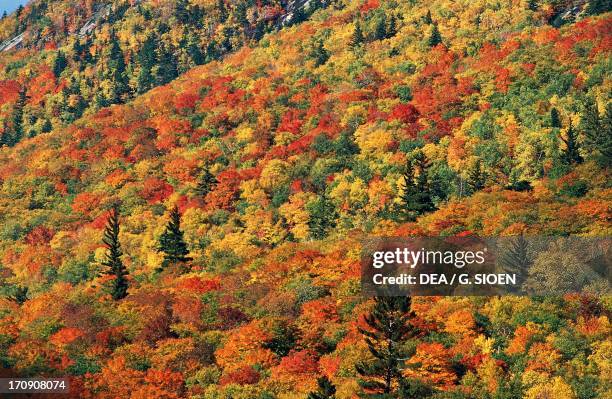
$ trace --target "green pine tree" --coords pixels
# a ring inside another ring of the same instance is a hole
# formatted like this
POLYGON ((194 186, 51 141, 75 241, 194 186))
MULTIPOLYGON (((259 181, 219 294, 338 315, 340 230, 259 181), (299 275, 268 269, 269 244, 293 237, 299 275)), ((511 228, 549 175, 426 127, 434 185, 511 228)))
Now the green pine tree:
POLYGON ((114 31, 111 31, 108 48, 105 53, 106 64, 106 68, 104 72, 104 78, 109 80, 112 84, 113 88, 111 95, 110 101, 114 103, 119 102, 122 96, 129 91, 128 80, 126 72, 126 66, 124 56, 114 31))
POLYGON ((213 174, 210 171, 209 167, 205 167, 202 172, 198 181, 196 189, 196 193, 202 198, 206 197, 208 193, 212 190, 217 183, 217 181, 213 174))
POLYGON ((577 134, 574 130, 570 119, 570 121, 566 135, 566 139, 561 136, 561 140, 565 143, 565 147, 563 151, 563 159, 565 163, 569 165, 582 163, 583 159, 579 153, 579 145, 577 139, 577 134))
POLYGON ((27 286, 16 286, 13 291, 13 293, 10 297, 10 299, 21 305, 27 301, 28 297, 28 292, 29 290, 27 286))
POLYGON ((389 22, 386 31, 386 37, 389 38, 394 37, 397 33, 397 19, 396 17, 393 13, 389 19, 389 22))
POLYGON ((433 23, 433 19, 430 10, 428 10, 423 20, 425 24, 427 24, 429 25, 433 23))
POLYGON ((483 189, 485 185, 486 180, 486 176, 482 168, 482 162, 479 158, 471 169, 470 169, 467 182, 469 188, 472 193, 474 193, 483 189))
POLYGON ((431 189, 428 179, 428 175, 429 163, 424 154, 419 151, 412 160, 407 161, 406 169, 403 178, 403 183, 399 212, 401 219, 408 221, 415 221, 416 217, 425 213, 436 210, 432 200, 431 189))
POLYGON ((384 14, 376 20, 374 32, 374 39, 377 40, 382 40, 386 38, 387 36, 387 24, 386 19, 384 14))
POLYGON ((612 102, 608 103, 604 114, 600 115, 598 108, 595 102, 592 98, 587 98, 587 101, 585 102, 581 120, 581 129, 584 135, 586 146, 590 152, 596 154, 597 159, 602 166, 609 167, 612 163, 612 102))
POLYGON ((203 53, 201 47, 198 36, 194 34, 188 34, 186 42, 186 49, 191 59, 195 65, 201 65, 205 63, 205 58, 203 53))
POLYGON ((608 0, 589 0, 587 8, 586 13, 590 15, 595 15, 607 12, 612 11, 612 1, 608 0))
POLYGON ((309 219, 308 223, 311 236, 315 239, 322 239, 326 237, 330 229, 336 226, 337 213, 334 204, 324 195, 317 198, 317 199, 307 204, 306 209, 309 214, 309 219))
POLYGON ((168 83, 174 79, 178 76, 178 71, 177 67, 178 63, 175 55, 170 46, 163 45, 158 48, 158 54, 159 58, 157 71, 157 75, 158 83, 161 85, 168 83))
POLYGON ((187 24, 190 20, 189 1, 187 0, 177 0, 175 6, 174 13, 175 17, 179 22, 183 24, 187 24))
POLYGON ((67 60, 63 52, 60 50, 55 57, 52 70, 56 78, 58 78, 67 66, 68 65, 67 60))
POLYGON ((555 108, 553 107, 550 112, 551 126, 551 127, 556 128, 562 128, 562 126, 559 111, 555 108))
POLYGON ((533 262, 528 251, 529 244, 522 234, 511 241, 509 247, 500 257, 500 264, 504 273, 508 273, 515 274, 517 283, 517 288, 520 288, 528 276, 528 272, 530 267, 533 262))
POLYGON ((325 64, 330 56, 330 52, 325 49, 323 41, 320 37, 318 40, 316 40, 310 53, 310 58, 314 59, 315 63, 315 66, 319 66, 325 64))
POLYGON ((318 388, 316 391, 309 393, 307 399, 335 399, 336 388, 329 379, 325 376, 324 376, 317 379, 318 388))
POLYGON ((354 30, 351 38, 350 45, 350 46, 354 48, 357 47, 363 43, 365 39, 361 25, 359 21, 356 21, 354 30))
POLYGON ((114 300, 119 300, 127 296, 127 292, 129 285, 127 278, 128 272, 121 259, 123 254, 119 240, 120 225, 119 220, 119 208, 115 206, 110 213, 104 233, 103 242, 107 250, 102 265, 106 267, 105 273, 114 276, 111 287, 111 295, 114 300))
POLYGON ((429 47, 434 47, 442 43, 442 39, 437 23, 434 23, 429 37, 428 42, 429 47))
POLYGON ((217 9, 219 20, 222 23, 226 21, 228 17, 228 14, 227 9, 225 5, 225 0, 218 0, 217 3, 217 9))
POLYGON ((184 234, 180 227, 181 217, 177 206, 174 206, 170 213, 170 220, 167 225, 159 240, 158 252, 164 252, 164 260, 162 264, 162 268, 170 264, 187 262, 193 259, 189 255, 189 251, 187 245, 184 239, 184 234))
POLYGON ((24 121, 24 109, 27 99, 25 87, 20 90, 18 98, 14 105, 10 118, 10 125, 5 127, 4 137, 2 139, 3 143, 9 146, 13 146, 23 139, 24 129, 23 125, 24 121))
POLYGON ((404 378, 402 372, 405 368, 409 355, 405 349, 406 341, 416 336, 418 330, 409 322, 415 315, 411 308, 411 297, 395 297, 376 297, 373 309, 364 319, 368 327, 367 329, 358 328, 365 340, 369 350, 375 360, 368 362, 360 362, 355 367, 361 378, 358 382, 362 389, 359 397, 368 399, 393 398, 398 398, 398 387, 402 385, 404 378))

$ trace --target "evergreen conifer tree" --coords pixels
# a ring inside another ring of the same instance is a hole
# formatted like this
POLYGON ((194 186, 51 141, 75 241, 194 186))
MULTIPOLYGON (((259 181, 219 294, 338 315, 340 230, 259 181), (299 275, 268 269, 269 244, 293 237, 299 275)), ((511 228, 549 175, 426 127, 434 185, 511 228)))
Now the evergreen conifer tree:
POLYGON ((170 47, 166 45, 159 46, 158 53, 159 57, 157 73, 158 83, 161 85, 165 84, 175 79, 178 75, 178 71, 177 67, 178 63, 174 53, 170 47))
POLYGON ((196 192, 200 197, 204 198, 214 187, 217 183, 217 181, 207 165, 203 170, 201 174, 196 188, 196 192))
POLYGON ((319 66, 326 63, 330 56, 329 52, 325 49, 323 41, 320 37, 319 39, 315 41, 313 48, 309 56, 315 61, 315 66, 319 66))
POLYGON ((228 16, 227 8, 225 6, 225 0, 218 0, 217 3, 217 11, 219 15, 219 21, 222 23, 226 21, 228 16))
POLYGON ((128 80, 126 72, 126 66, 124 56, 114 31, 111 31, 108 48, 106 52, 106 69, 104 72, 104 77, 112 83, 113 89, 110 100, 114 103, 119 102, 123 94, 127 93, 129 88, 128 84, 128 80))
POLYGON ((398 397, 398 391, 404 380, 402 371, 406 366, 406 361, 409 357, 403 345, 407 340, 416 336, 417 330, 409 321, 416 315, 411 310, 411 297, 402 297, 390 296, 388 297, 376 297, 373 309, 364 319, 369 328, 359 330, 364 337, 370 353, 375 359, 370 362, 361 362, 356 365, 356 369, 361 378, 358 382, 362 389, 360 396, 365 399, 392 398, 398 397))
POLYGON ((358 20, 355 24, 355 26, 351 39, 350 44, 353 48, 357 47, 363 43, 365 39, 364 36, 361 26, 360 22, 358 20))
POLYGON ((559 111, 555 108, 553 107, 550 112, 551 126, 554 128, 562 128, 562 126, 559 111))
POLYGON ((53 72, 56 78, 59 78, 62 72, 67 66, 67 60, 63 52, 60 50, 57 54, 54 60, 53 67, 53 72))
POLYGON ((3 143, 9 146, 13 146, 19 142, 22 139, 24 132, 23 124, 24 120, 24 109, 27 98, 25 88, 25 87, 20 90, 18 98, 13 107, 12 113, 10 117, 10 125, 5 127, 4 135, 2 139, 3 143))
POLYGON ((577 164, 582 163, 583 159, 579 153, 579 145, 577 141, 577 134, 574 130, 572 124, 570 120, 567 132, 566 133, 566 138, 561 137, 561 139, 565 144, 565 148, 563 151, 563 160, 568 164, 577 164))
POLYGON ((306 209, 309 214, 309 219, 308 223, 311 236, 315 239, 321 239, 326 237, 329 229, 335 227, 336 223, 337 213, 334 205, 324 194, 306 205, 306 209))
POLYGON ((102 265, 106 267, 105 273, 113 276, 111 288, 111 295, 114 300, 118 300, 127 296, 127 291, 129 284, 127 278, 128 272, 121 259, 122 253, 119 237, 120 228, 118 207, 115 206, 110 213, 104 233, 103 242, 107 250, 102 265))
POLYGON ((384 13, 381 17, 376 20, 374 35, 375 40, 382 40, 386 38, 387 36, 387 32, 386 19, 384 15, 384 13))
POLYGON ((329 379, 325 376, 324 376, 317 379, 318 388, 316 391, 309 393, 307 399, 335 399, 336 388, 329 379))
POLYGON ((435 209, 432 199, 431 190, 428 180, 428 175, 429 163, 425 156, 422 152, 418 152, 413 159, 407 162, 406 169, 403 178, 403 182, 402 193, 400 199, 400 206, 399 213, 402 219, 408 221, 414 221, 418 216, 435 209), (418 176, 415 175, 418 170, 418 176))
POLYGON ((500 263, 502 270, 506 273, 510 273, 515 275, 517 280, 516 281, 517 288, 520 288, 523 283, 526 279, 528 275, 528 271, 533 261, 530 256, 528 250, 528 242, 522 234, 511 241, 509 246, 500 258, 500 263))
POLYGON ((486 179, 486 175, 482 169, 482 162, 479 158, 474 165, 470 170, 467 182, 469 188, 472 193, 474 193, 484 188, 486 179))
POLYGON ((438 27, 437 23, 434 23, 428 40, 428 44, 430 47, 434 47, 442 43, 442 38, 440 33, 438 27))
POLYGON ((397 33, 397 19, 396 17, 393 13, 389 19, 389 22, 386 31, 386 37, 389 38, 394 37, 397 33))
POLYGON ((590 151, 599 155, 598 160, 603 166, 609 167, 612 163, 612 101, 607 104, 604 115, 600 115, 598 108, 595 102, 592 98, 587 98, 587 101, 585 102, 581 120, 581 129, 584 134, 585 144, 590 151))
POLYGON ((181 217, 177 206, 174 206, 170 213, 170 220, 167 225, 159 240, 159 244, 158 251, 164 253, 164 260, 162 266, 163 267, 173 263, 186 262, 193 259, 187 255, 190 253, 184 240, 184 234, 180 227, 181 217))

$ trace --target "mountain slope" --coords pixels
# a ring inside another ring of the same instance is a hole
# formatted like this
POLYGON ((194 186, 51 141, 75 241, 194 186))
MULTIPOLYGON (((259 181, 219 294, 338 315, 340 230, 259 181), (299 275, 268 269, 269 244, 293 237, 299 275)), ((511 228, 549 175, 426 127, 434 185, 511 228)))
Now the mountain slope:
MULTIPOLYGON (((244 47, 224 59, 191 69, 176 79, 125 104, 102 108, 70 124, 22 141, 0 152, 1 271, 5 298, 0 299, 0 362, 18 375, 72 375, 75 397, 301 398, 315 388, 317 376, 327 375, 337 387, 337 398, 351 398, 359 391, 354 364, 370 356, 357 328, 371 304, 359 294, 360 240, 370 235, 537 234, 610 235, 610 174, 603 147, 590 140, 593 101, 604 139, 610 132, 610 13, 586 17, 558 28, 546 24, 554 10, 545 5, 533 11, 520 2, 474 4, 469 2, 332 2, 301 24, 263 36, 256 47, 244 47), (103 256, 102 233, 110 209, 117 203, 121 212, 121 243, 130 277, 129 296, 112 302, 100 274, 103 256), (156 249, 173 204, 178 206, 192 260, 185 271, 171 268, 156 273, 164 257, 156 249), (427 158, 427 185, 435 211, 405 215, 402 201, 407 161, 427 158), (570 125, 578 132, 580 161, 566 150, 570 125), (208 171, 216 181, 204 194, 199 183, 208 171), (17 294, 27 286, 26 299, 17 294)), ((441 397, 536 397, 595 397, 606 393, 605 363, 610 309, 606 299, 572 296, 561 298, 418 298, 414 305, 421 334, 414 342, 416 375, 441 397)))

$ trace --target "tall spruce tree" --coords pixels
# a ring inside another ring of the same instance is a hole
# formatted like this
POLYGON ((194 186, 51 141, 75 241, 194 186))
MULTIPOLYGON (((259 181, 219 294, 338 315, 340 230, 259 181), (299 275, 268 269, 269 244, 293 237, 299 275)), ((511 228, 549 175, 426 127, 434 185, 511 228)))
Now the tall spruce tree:
POLYGON ((387 36, 387 26, 386 17, 384 14, 376 20, 374 32, 374 36, 375 40, 382 40, 386 38, 387 36))
POLYGON ((419 151, 413 158, 407 162, 405 172, 403 176, 403 182, 402 193, 400 199, 400 204, 399 213, 402 219, 406 221, 414 221, 416 217, 425 213, 435 210, 435 206, 432 201, 431 188, 428 181, 428 176, 429 162, 423 153, 419 151))
POLYGON ((24 129, 23 125, 24 121, 24 109, 27 99, 25 86, 20 91, 17 100, 14 104, 10 119, 10 125, 5 127, 5 132, 2 138, 3 143, 9 146, 13 146, 23 139, 24 129))
POLYGON ((429 47, 434 47, 442 43, 442 37, 438 28, 438 27, 437 23, 434 23, 429 37, 428 42, 429 47))
POLYGON ((307 399, 335 399, 336 388, 329 379, 325 376, 324 376, 317 379, 318 388, 316 391, 309 393, 307 399))
POLYGON ((206 197, 208 193, 212 190, 217 183, 215 176, 210 172, 210 168, 206 165, 201 173, 196 189, 196 193, 202 198, 206 197))
POLYGON ((600 115, 597 105, 592 98, 587 98, 582 114, 581 123, 581 129, 584 135, 585 144, 592 153, 598 154, 598 161, 604 166, 609 167, 612 163, 612 102, 608 103, 604 114, 600 115))
POLYGON ((330 52, 326 50, 324 46, 323 39, 319 37, 314 43, 311 51, 309 55, 314 61, 317 67, 326 63, 330 56, 330 52))
POLYGON ((563 153, 563 161, 569 165, 582 163, 583 159, 579 152, 579 145, 577 139, 577 133, 574 131, 571 119, 566 133, 566 137, 561 136, 561 140, 564 142, 565 146, 563 153))
POLYGON ((105 55, 106 57, 106 69, 104 72, 104 77, 110 81, 113 88, 109 100, 114 103, 119 102, 121 98, 121 96, 128 92, 129 88, 125 62, 123 52, 120 47, 118 39, 114 31, 111 31, 108 48, 105 55))
POLYGON ((350 45, 350 46, 354 48, 357 47, 363 43, 365 39, 364 36, 363 31, 361 27, 361 23, 358 21, 355 22, 355 27, 351 38, 350 45))
POLYGON ((326 195, 322 195, 315 200, 310 202, 306 205, 306 209, 309 215, 309 219, 308 224, 312 238, 317 239, 321 239, 326 237, 330 229, 336 226, 337 211, 333 203, 328 199, 326 195))
POLYGON ((394 37, 397 33, 397 19, 396 17, 393 13, 389 19, 389 22, 386 31, 386 37, 389 38, 394 37))
POLYGON ((184 232, 180 229, 181 216, 177 206, 174 206, 170 213, 170 220, 167 225, 159 240, 158 252, 164 252, 164 260, 162 264, 162 268, 170 264, 190 261, 192 258, 188 256, 189 252, 187 245, 184 239, 184 232))
POLYGON ((177 67, 178 63, 174 52, 172 48, 168 45, 162 45, 158 47, 158 60, 157 77, 158 83, 162 85, 167 83, 175 79, 178 75, 178 71, 177 67))
POLYGON ((528 275, 529 268, 533 262, 529 253, 529 244, 522 234, 520 235, 510 241, 509 245, 500 257, 500 266, 505 273, 510 273, 515 275, 517 288, 521 288, 528 275))
POLYGON ((53 67, 53 72, 55 77, 58 78, 67 66, 68 65, 67 60, 63 52, 60 50, 57 54, 54 60, 53 67))
POLYGON ((472 193, 474 193, 484 188, 486 179, 486 176, 482 168, 482 162, 479 158, 471 169, 470 169, 467 182, 469 188, 472 193))
POLYGON ((562 128, 562 126, 559 111, 555 108, 553 107, 550 112, 551 126, 554 128, 562 128))
POLYGON ((119 218, 119 211, 116 205, 111 211, 104 231, 103 242, 107 250, 102 265, 106 267, 104 273, 113 276, 111 288, 111 295, 114 300, 119 300, 127 296, 127 292, 129 285, 127 278, 128 272, 121 259, 123 254, 119 240, 120 225, 119 218))
POLYGON ((361 378, 358 382, 362 389, 359 397, 367 399, 396 398, 404 380, 402 371, 406 368, 406 361, 409 357, 404 344, 411 338, 415 337, 418 330, 409 322, 415 315, 411 308, 411 297, 393 297, 376 297, 373 309, 364 319, 368 327, 367 329, 359 329, 365 340, 369 351, 375 360, 368 362, 360 362, 355 367, 361 378))

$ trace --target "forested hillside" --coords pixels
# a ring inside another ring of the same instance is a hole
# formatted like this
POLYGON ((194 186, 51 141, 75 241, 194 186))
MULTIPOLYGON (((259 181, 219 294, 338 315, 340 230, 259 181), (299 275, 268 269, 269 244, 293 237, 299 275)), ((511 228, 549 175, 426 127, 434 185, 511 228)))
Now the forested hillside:
MULTIPOLYGON (((603 398, 612 395, 610 323, 611 298, 585 294, 560 297, 425 297, 375 301, 360 295, 360 259, 363 239, 373 236, 532 235, 611 235, 612 21, 609 1, 312 1, 286 19, 287 1, 115 1, 93 31, 80 37, 78 32, 104 2, 90 2, 82 12, 69 1, 38 1, 0 22, 3 39, 28 32, 22 48, 0 52, 0 101, 3 130, 0 164, 0 374, 24 376, 71 376, 72 398, 359 398, 603 398), (385 381, 383 354, 367 347, 381 343, 380 317, 394 317, 400 326, 393 377, 385 381)), ((545 269, 580 267, 580 254, 561 258, 553 249, 533 261, 545 269)))

